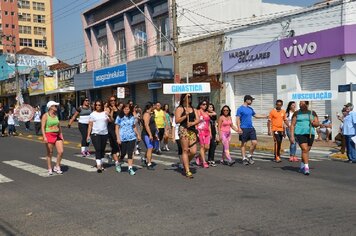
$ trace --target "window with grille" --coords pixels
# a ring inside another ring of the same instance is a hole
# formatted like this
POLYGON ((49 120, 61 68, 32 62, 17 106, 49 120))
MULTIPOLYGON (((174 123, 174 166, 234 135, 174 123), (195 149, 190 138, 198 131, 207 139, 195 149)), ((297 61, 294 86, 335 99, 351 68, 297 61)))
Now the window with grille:
POLYGON ((22 0, 23 1, 18 1, 18 4, 19 8, 24 9, 30 9, 30 1, 26 1, 22 0))
POLYGON ((43 48, 46 47, 46 40, 43 40, 35 39, 35 47, 39 47, 43 48))
POLYGON ((135 40, 135 57, 138 58, 144 57, 147 56, 147 37, 145 23, 141 24, 140 24, 133 27, 133 31, 135 40))
POLYGON ((44 11, 45 11, 45 3, 35 2, 33 2, 33 10, 44 11))
POLYGON ((31 34, 31 26, 27 26, 19 25, 19 33, 22 34, 31 34))
POLYGON ((45 23, 45 15, 38 15, 34 14, 33 17, 33 21, 36 23, 45 23))
POLYGON ((116 51, 116 59, 117 63, 124 62, 127 60, 126 48, 125 31, 123 30, 115 33, 116 51))
POLYGON ((31 20, 31 14, 25 13, 19 13, 18 20, 19 18, 19 22, 20 21, 30 22, 31 20))
POLYGON ((20 38, 20 46, 31 47, 32 47, 32 39, 24 38, 20 38))
POLYGON ((154 23, 158 29, 157 34, 157 52, 159 52, 170 51, 170 47, 169 43, 166 38, 170 39, 170 33, 169 16, 167 15, 163 15, 163 16, 155 18, 154 21, 154 23))
POLYGON ((97 39, 98 43, 98 53, 100 65, 102 67, 108 66, 109 64, 109 59, 108 44, 107 37, 105 36, 97 39))
POLYGON ((46 35, 46 28, 40 27, 34 27, 34 34, 37 35, 46 35))

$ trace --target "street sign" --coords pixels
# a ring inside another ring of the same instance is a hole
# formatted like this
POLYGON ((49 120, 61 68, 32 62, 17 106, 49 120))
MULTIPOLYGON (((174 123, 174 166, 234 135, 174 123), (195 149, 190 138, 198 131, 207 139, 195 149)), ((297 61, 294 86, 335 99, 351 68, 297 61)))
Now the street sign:
POLYGON ((174 84, 170 83, 172 84, 163 84, 163 93, 166 94, 179 94, 194 93, 192 94, 199 93, 210 93, 211 89, 210 88, 210 83, 192 83, 178 84, 174 84))
POLYGON ((292 92, 288 93, 288 98, 291 102, 291 100, 296 101, 296 100, 303 101, 310 101, 333 100, 337 99, 338 95, 339 94, 335 91, 327 90, 323 91, 314 91, 312 92, 308 91, 292 92))
POLYGON ((162 88, 162 83, 160 82, 155 82, 151 83, 148 83, 148 88, 149 90, 158 89, 162 88))
MULTIPOLYGON (((351 84, 344 84, 346 85, 339 85, 338 88, 338 92, 349 92, 351 87, 350 85, 351 85, 351 84)), ((356 91, 356 84, 352 84, 352 85, 352 91, 356 91)))
POLYGON ((117 98, 125 98, 125 88, 123 87, 117 87, 117 98))

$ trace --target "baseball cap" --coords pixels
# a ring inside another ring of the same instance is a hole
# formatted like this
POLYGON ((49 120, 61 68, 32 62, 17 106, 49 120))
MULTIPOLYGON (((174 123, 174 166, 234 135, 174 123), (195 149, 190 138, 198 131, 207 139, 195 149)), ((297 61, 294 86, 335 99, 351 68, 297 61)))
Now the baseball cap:
POLYGON ((49 101, 47 104, 47 108, 50 108, 52 106, 57 106, 60 104, 54 101, 49 101))
POLYGON ((244 101, 248 100, 252 100, 251 101, 256 99, 250 95, 245 95, 244 97, 244 101))
POLYGON ((351 103, 347 103, 347 104, 343 106, 347 107, 353 107, 353 104, 351 103))

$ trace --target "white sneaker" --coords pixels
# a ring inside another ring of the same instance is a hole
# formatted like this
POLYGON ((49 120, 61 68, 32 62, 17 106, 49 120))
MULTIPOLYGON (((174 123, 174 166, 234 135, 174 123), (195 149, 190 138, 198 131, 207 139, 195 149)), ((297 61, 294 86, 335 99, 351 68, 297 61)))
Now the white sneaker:
POLYGON ((55 166, 54 165, 53 171, 57 173, 58 174, 62 174, 63 172, 61 170, 60 165, 59 167, 55 166))
POLYGON ((140 153, 137 149, 134 153, 136 155, 140 155, 140 153))
POLYGON ((48 175, 51 175, 49 176, 53 175, 53 173, 52 169, 48 169, 48 175))

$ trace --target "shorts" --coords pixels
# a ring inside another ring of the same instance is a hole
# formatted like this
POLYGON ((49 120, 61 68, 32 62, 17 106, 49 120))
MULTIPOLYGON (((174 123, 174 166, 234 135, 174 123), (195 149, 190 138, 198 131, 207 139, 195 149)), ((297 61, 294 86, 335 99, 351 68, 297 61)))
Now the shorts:
POLYGON ((151 141, 148 135, 144 135, 144 143, 147 149, 153 149, 154 145, 154 139, 152 140, 151 141))
POLYGON ((257 137, 255 128, 242 128, 242 134, 239 135, 239 140, 242 142, 246 142, 250 140, 257 140, 257 137))
POLYGON ((205 145, 210 145, 210 143, 211 137, 209 132, 199 132, 198 137, 199 135, 199 139, 200 145, 204 146, 205 145))
POLYGON ((160 141, 162 141, 164 137, 165 129, 166 128, 159 128, 158 131, 158 137, 160 141))
POLYGON ((298 142, 300 144, 306 143, 309 145, 307 146, 312 146, 312 145, 314 141, 315 135, 311 135, 311 136, 308 134, 299 135, 295 134, 295 138, 296 142, 298 142))
POLYGON ((59 133, 55 132, 47 132, 46 134, 45 132, 46 139, 47 137, 47 142, 53 144, 54 144, 58 141, 63 139, 61 138, 59 133))
POLYGON ((189 148, 193 146, 197 143, 198 143, 197 131, 195 130, 190 130, 182 126, 179 127, 179 132, 178 132, 180 139, 188 139, 189 143, 189 148))

